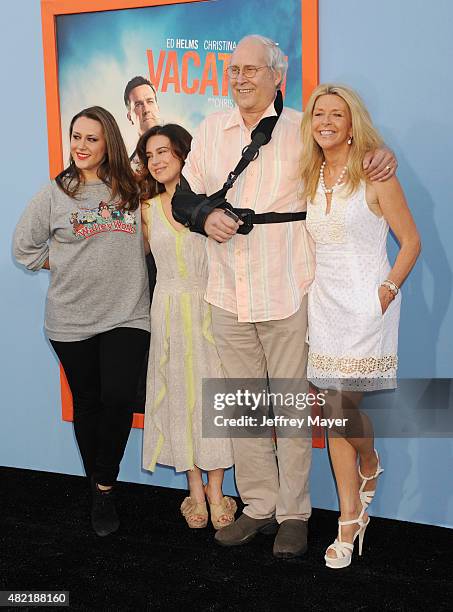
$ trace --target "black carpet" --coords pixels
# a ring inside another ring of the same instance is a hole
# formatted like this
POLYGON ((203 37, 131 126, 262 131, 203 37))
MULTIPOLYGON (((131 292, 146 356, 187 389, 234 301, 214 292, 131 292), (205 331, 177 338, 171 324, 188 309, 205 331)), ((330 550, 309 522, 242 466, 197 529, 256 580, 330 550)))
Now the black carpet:
POLYGON ((70 591, 70 610, 194 610, 209 611, 376 610, 453 610, 453 530, 374 518, 366 533, 363 558, 354 555, 352 566, 343 570, 330 570, 324 567, 324 552, 335 536, 337 514, 315 509, 309 524, 309 552, 302 559, 287 561, 274 559, 272 555, 273 536, 258 536, 247 545, 231 549, 218 546, 213 541, 214 529, 190 530, 179 513, 179 507, 185 492, 157 487, 120 483, 118 487, 118 505, 122 524, 118 533, 101 539, 92 533, 89 521, 89 495, 84 478, 0 467, 0 507, 1 529, 0 554, 0 590, 61 590, 70 591))

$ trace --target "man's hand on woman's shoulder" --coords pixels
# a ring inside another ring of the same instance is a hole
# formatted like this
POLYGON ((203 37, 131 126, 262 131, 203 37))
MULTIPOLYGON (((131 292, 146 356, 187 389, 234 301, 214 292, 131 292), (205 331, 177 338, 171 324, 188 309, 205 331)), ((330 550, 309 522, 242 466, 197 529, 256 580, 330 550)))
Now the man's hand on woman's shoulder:
POLYGON ((398 165, 398 163, 393 151, 386 146, 382 146, 374 151, 368 152, 365 156, 363 162, 363 167, 367 178, 371 181, 385 181, 391 178, 396 172, 398 165))

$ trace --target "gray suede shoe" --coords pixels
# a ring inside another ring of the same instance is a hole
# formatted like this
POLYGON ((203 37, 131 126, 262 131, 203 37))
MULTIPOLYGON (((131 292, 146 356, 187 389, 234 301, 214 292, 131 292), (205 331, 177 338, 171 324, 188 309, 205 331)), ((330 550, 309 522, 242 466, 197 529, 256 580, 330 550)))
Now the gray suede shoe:
POLYGON ((235 522, 228 526, 223 528, 216 533, 215 538, 216 543, 225 546, 236 546, 244 544, 250 541, 257 533, 270 534, 276 533, 278 526, 275 518, 255 519, 250 517, 243 513, 235 522))
POLYGON ((303 555, 307 550, 307 521, 292 519, 287 519, 280 524, 277 535, 274 542, 273 551, 273 555, 278 558, 291 558, 303 555))

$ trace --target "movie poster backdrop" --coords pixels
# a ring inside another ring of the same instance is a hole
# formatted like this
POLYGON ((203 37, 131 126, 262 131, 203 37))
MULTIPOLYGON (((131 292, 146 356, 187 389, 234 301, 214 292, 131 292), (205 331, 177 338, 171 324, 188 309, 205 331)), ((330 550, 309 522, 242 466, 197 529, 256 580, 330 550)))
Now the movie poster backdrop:
MULTIPOLYGON (((138 138, 137 127, 128 120, 123 97, 126 84, 133 76, 142 76, 150 80, 156 89, 161 122, 182 124, 191 134, 207 114, 235 107, 229 93, 226 69, 238 41, 247 34, 255 33, 270 37, 278 43, 288 59, 288 73, 282 88, 286 105, 299 109, 317 83, 317 0, 122 0, 86 0, 82 2, 55 0, 42 0, 42 7, 50 171, 52 178, 66 165, 69 157, 69 125, 72 117, 82 109, 94 105, 105 107, 115 116, 130 155, 134 151, 138 138)), ((72 398, 62 371, 63 419, 72 419, 72 398)), ((134 426, 143 426, 143 414, 135 414, 134 426)))

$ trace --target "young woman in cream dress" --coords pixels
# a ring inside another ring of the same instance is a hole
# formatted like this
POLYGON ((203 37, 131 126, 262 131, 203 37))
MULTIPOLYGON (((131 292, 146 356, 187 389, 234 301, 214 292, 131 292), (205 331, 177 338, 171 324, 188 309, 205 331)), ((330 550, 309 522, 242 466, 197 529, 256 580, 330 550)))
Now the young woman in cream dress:
POLYGON ((190 495, 183 502, 181 510, 190 528, 206 527, 208 517, 206 501, 209 503, 212 523, 217 530, 233 522, 236 505, 234 500, 222 495, 223 470, 233 465, 231 442, 227 439, 202 437, 202 378, 223 378, 223 372, 211 332, 210 306, 204 299, 208 273, 204 237, 191 232, 172 218, 171 201, 186 157, 190 149, 191 135, 179 125, 169 124, 152 128, 141 137, 137 147, 137 153, 145 169, 141 185, 142 217, 146 250, 150 248, 156 261, 157 275, 151 310, 151 341, 148 366, 143 453, 143 467, 153 472, 157 463, 171 466, 187 473, 190 495), (208 473, 208 484, 203 487, 202 470, 208 473))

